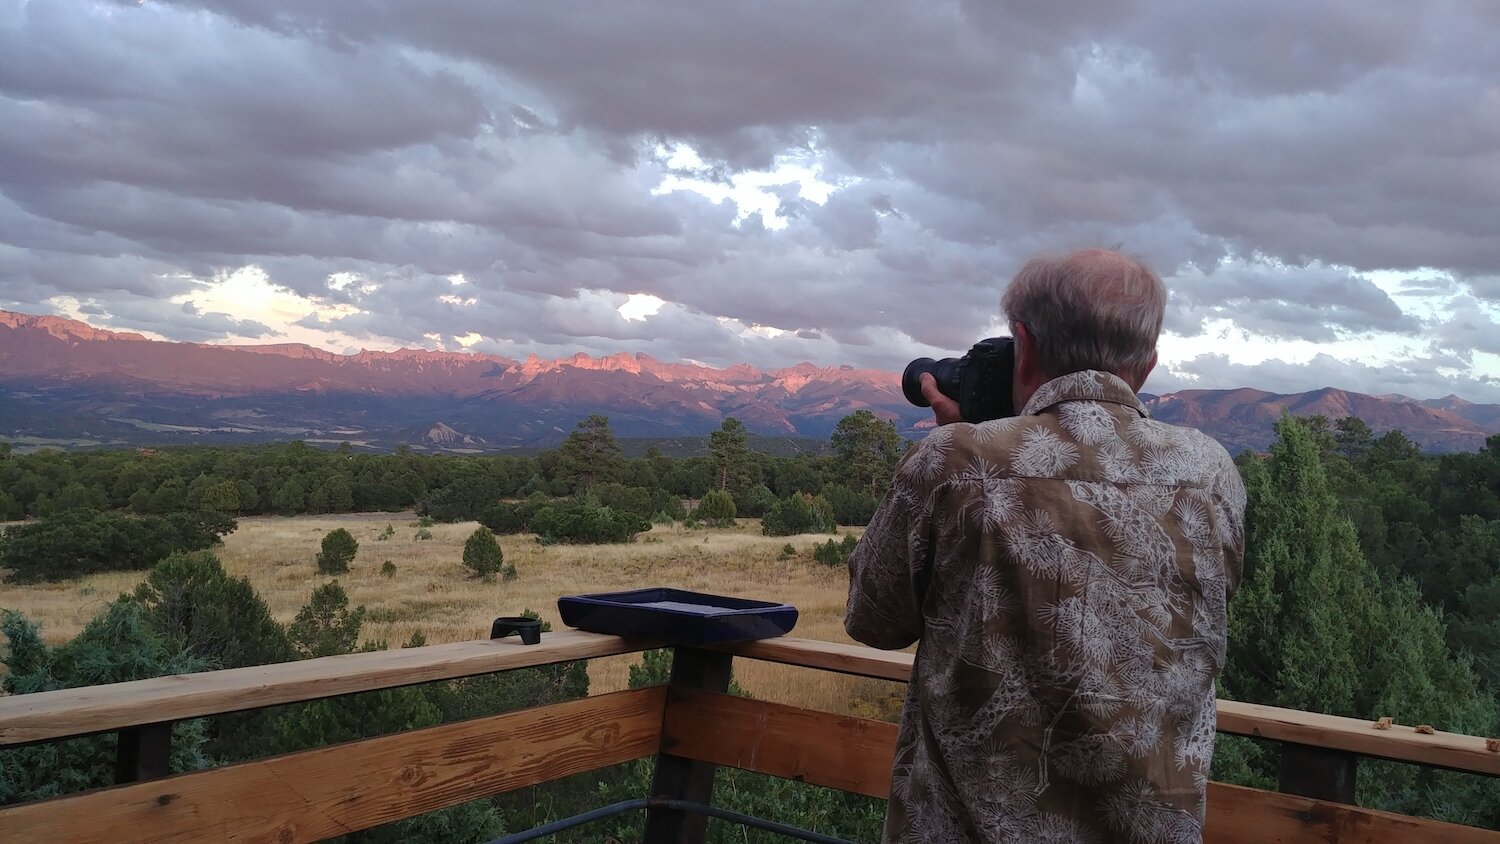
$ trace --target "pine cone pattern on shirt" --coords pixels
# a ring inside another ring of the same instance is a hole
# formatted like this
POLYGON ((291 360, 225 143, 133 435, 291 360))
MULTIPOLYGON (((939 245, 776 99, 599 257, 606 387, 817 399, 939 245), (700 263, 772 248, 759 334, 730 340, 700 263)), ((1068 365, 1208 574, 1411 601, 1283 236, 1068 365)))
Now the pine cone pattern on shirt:
POLYGON ((1017 418, 940 426, 901 460, 890 491, 851 558, 846 627, 852 637, 876 647, 899 648, 920 640, 899 734, 885 834, 887 842, 1199 842, 1203 830, 1206 787, 1215 738, 1215 680, 1226 658, 1227 603, 1242 573, 1245 492, 1236 467, 1220 444, 1200 432, 1151 420, 1128 384, 1108 373, 1083 371, 1044 383, 1017 418))

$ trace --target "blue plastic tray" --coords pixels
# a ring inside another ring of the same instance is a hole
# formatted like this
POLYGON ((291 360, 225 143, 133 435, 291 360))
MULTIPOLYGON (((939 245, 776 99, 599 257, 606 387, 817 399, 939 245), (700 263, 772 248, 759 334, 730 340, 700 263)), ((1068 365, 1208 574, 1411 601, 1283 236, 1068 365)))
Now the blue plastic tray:
POLYGON ((658 639, 670 644, 697 645, 769 638, 786 634, 795 626, 798 610, 790 605, 664 588, 649 588, 629 591, 560 597, 558 605, 563 623, 571 627, 598 633, 658 639))

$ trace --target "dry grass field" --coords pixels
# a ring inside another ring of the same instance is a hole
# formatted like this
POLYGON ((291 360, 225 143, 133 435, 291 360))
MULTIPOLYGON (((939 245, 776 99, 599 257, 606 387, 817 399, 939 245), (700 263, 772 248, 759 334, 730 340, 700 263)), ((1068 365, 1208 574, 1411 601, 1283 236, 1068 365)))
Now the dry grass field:
MULTIPOLYGON (((516 565, 518 580, 488 583, 470 577, 461 564, 462 546, 476 523, 433 524, 430 540, 416 540, 416 518, 409 514, 245 518, 216 552, 232 575, 247 577, 281 622, 289 622, 323 578, 316 573, 315 558, 323 535, 339 526, 348 529, 359 542, 359 551, 349 573, 338 577, 354 604, 367 607, 364 639, 383 639, 395 647, 419 630, 433 644, 485 637, 493 617, 532 609, 560 628, 555 600, 561 595, 660 586, 789 603, 801 611, 794 635, 831 641, 849 642, 841 624, 848 579, 844 569, 819 565, 811 559, 812 546, 829 536, 763 537, 756 520, 741 520, 737 528, 713 529, 658 525, 629 545, 542 546, 530 535, 499 537, 506 562, 516 565), (778 560, 788 542, 798 551, 795 557, 778 560), (379 573, 386 560, 397 566, 393 577, 379 573), (388 540, 376 539, 389 523, 396 533, 388 540)), ((756 698, 888 718, 899 705, 899 684, 738 659, 735 677, 756 698)), ((143 578, 143 572, 124 572, 31 586, 0 585, 0 608, 18 610, 39 624, 49 642, 67 641, 118 594, 132 590, 143 578)), ((595 693, 623 688, 634 656, 591 661, 591 688, 595 693)))

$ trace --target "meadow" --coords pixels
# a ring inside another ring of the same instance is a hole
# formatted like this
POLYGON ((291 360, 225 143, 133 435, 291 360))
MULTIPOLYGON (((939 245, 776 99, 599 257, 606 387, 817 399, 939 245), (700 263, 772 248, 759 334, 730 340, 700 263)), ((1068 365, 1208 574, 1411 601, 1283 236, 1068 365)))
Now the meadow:
MULTIPOLYGON (((733 528, 687 528, 680 525, 658 525, 624 545, 540 545, 531 534, 499 537, 506 561, 517 568, 517 580, 486 582, 473 578, 461 563, 463 543, 477 526, 474 522, 431 525, 431 539, 416 539, 420 526, 411 512, 317 516, 245 518, 215 551, 231 574, 247 578, 280 622, 289 623, 315 587, 329 578, 317 575, 315 557, 324 534, 338 527, 349 530, 360 544, 350 572, 337 577, 353 604, 367 608, 363 638, 398 646, 419 631, 429 644, 484 638, 494 617, 533 610, 561 630, 555 601, 562 595, 659 586, 788 603, 800 609, 794 636, 849 643, 842 624, 847 584, 846 569, 818 564, 812 560, 812 547, 829 536, 762 537, 758 520, 743 519, 733 528), (396 567, 389 577, 380 571, 387 561, 396 567), (395 531, 389 539, 378 539, 389 524, 395 531), (796 554, 783 553, 789 543, 796 554)), ((899 709, 902 685, 748 660, 736 661, 736 678, 754 697, 889 720, 899 709)), ((112 599, 142 582, 144 572, 111 572, 57 583, 0 586, 0 607, 17 610, 41 625, 44 638, 56 644, 71 638, 112 599)), ((589 665, 592 693, 624 688, 635 655, 593 660, 589 665)), ((858 535, 863 528, 840 528, 858 535)))

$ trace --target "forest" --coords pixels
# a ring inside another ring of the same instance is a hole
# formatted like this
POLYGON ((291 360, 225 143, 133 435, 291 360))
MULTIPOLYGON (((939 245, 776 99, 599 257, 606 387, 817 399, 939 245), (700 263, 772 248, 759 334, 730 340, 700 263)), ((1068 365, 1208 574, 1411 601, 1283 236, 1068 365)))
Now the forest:
MULTIPOLYGON (((828 454, 774 457, 748 450, 743 426, 731 418, 712 436, 707 457, 622 457, 604 416, 584 418, 561 447, 532 456, 430 456, 403 450, 387 455, 317 449, 298 442, 277 446, 15 454, 0 444, 0 519, 19 520, 0 540, 0 563, 15 581, 55 580, 110 564, 147 572, 139 588, 113 602, 74 640, 52 647, 23 616, 5 613, 4 691, 14 694, 180 672, 242 666, 399 645, 361 639, 362 616, 333 580, 317 586, 292 624, 277 624, 248 583, 227 575, 212 553, 213 543, 245 515, 412 510, 436 521, 477 521, 499 533, 534 532, 540 541, 626 541, 656 522, 760 518, 767 534, 802 533, 867 522, 904 447, 893 427, 862 411, 840 422, 828 454)), ((1230 608, 1230 651, 1220 697, 1489 736, 1500 729, 1500 435, 1476 453, 1427 455, 1398 431, 1377 436, 1358 419, 1282 418, 1270 451, 1237 456, 1249 495, 1245 575, 1230 608)), ((589 679, 580 664, 391 691, 178 724, 174 769, 186 770, 585 695, 589 679)), ((477 840, 643 792, 650 770, 642 763, 462 807, 352 836, 350 840, 477 840)), ((1500 784, 1493 779, 1365 759, 1359 768, 1361 805, 1500 829, 1500 784)), ((726 805, 859 840, 872 838, 882 810, 878 803, 802 785, 725 772, 718 787, 726 805)), ((111 736, 0 752, 0 804, 106 784, 111 736)), ((1279 761, 1276 744, 1221 735, 1214 765, 1216 779, 1274 789, 1279 761)), ((664 680, 664 654, 649 654, 631 673, 632 686, 664 680)), ((610 831, 625 842, 640 834, 624 827, 610 831)))

